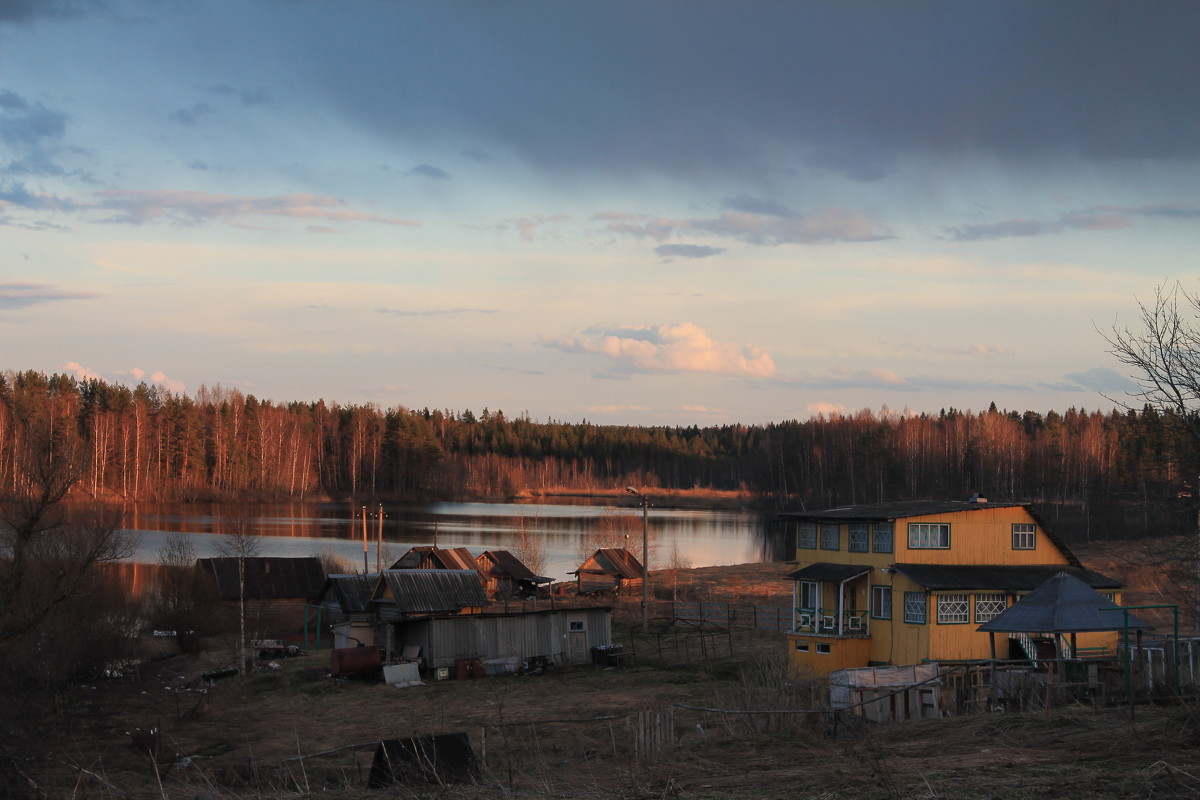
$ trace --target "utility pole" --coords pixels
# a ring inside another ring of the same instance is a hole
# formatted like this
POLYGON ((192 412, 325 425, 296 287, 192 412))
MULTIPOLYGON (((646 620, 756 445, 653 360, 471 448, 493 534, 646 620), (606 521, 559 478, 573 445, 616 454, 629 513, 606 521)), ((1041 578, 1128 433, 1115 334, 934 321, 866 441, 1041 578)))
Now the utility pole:
POLYGON ((377 573, 382 574, 382 555, 381 555, 383 535, 383 525, 384 511, 381 502, 378 507, 377 528, 377 573))
POLYGON ((366 507, 364 504, 361 508, 361 518, 363 546, 363 575, 369 574, 368 555, 367 517, 366 507))
POLYGON ((648 542, 648 497, 640 491, 632 486, 627 486, 626 490, 640 498, 643 510, 642 563, 642 582, 641 621, 644 629, 648 622, 648 599, 649 595, 648 564, 649 557, 648 542))

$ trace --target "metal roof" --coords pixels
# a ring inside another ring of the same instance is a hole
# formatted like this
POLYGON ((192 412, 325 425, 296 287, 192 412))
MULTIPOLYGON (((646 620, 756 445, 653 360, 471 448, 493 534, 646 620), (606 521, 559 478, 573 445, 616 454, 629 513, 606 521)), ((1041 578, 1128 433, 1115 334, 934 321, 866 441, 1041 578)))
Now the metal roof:
POLYGON ((842 564, 826 562, 815 562, 788 575, 787 579, 798 580, 832 582, 840 582, 852 579, 871 572, 872 567, 859 564, 842 564))
POLYGON ((1113 602, 1099 594, 1077 578, 1061 570, 1004 612, 978 628, 982 632, 1057 633, 1148 629, 1153 627, 1136 617, 1117 611, 1104 611, 1100 609, 1114 608, 1113 602))
POLYGON ((1066 572, 1094 589, 1121 589, 1121 582, 1104 575, 1078 567, 1066 567, 1062 565, 965 565, 909 564, 899 563, 892 565, 895 570, 930 591, 954 591, 986 590, 1018 592, 1032 591, 1059 572, 1066 572))
POLYGON ((400 613, 458 613, 462 608, 487 606, 488 602, 477 570, 411 569, 385 570, 372 593, 372 601, 395 604, 400 613))
POLYGON ((379 578, 378 574, 339 574, 328 576, 324 596, 333 598, 344 613, 363 613, 372 611, 371 596, 379 578))
MULTIPOLYGON (((319 558, 313 557, 292 558, 280 557, 246 557, 241 559, 244 563, 244 575, 245 597, 249 599, 279 600, 284 599, 314 599, 320 595, 325 583, 324 568, 319 558)), ((241 594, 239 590, 239 559, 235 557, 199 558, 196 566, 215 579, 219 596, 227 600, 237 600, 241 594)))

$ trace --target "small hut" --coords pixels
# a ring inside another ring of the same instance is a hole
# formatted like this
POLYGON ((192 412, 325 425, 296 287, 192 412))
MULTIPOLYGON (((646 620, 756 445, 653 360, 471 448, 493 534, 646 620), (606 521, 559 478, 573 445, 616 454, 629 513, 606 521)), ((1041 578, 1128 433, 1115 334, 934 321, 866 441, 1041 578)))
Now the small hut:
POLYGON ((483 553, 475 559, 478 568, 484 579, 484 588, 490 597, 497 598, 537 596, 541 587, 553 583, 553 578, 536 575, 519 559, 508 550, 490 550, 483 553))
POLYGON ((642 564, 625 548, 600 548, 576 570, 571 573, 577 576, 578 594, 589 594, 609 591, 617 593, 624 587, 642 581, 642 564))

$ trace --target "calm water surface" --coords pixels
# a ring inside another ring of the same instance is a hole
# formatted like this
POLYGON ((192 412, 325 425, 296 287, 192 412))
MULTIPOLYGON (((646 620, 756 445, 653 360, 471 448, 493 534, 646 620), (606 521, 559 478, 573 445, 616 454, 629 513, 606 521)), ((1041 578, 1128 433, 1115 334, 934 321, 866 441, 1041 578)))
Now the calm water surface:
MULTIPOLYGON (((579 552, 585 538, 600 530, 615 530, 641 540, 641 506, 609 500, 583 501, 576 499, 564 502, 385 504, 382 528, 383 548, 381 560, 385 567, 413 546, 434 544, 444 547, 466 547, 475 555, 489 549, 514 548, 522 530, 543 540, 547 557, 544 574, 562 581, 579 565, 579 552)), ((123 524, 139 541, 131 562, 154 563, 170 532, 188 533, 198 557, 218 555, 221 543, 240 530, 254 537, 258 555, 296 557, 333 552, 360 570, 364 562, 360 506, 343 503, 297 503, 289 504, 137 504, 126 507, 123 524)), ((697 567, 762 561, 776 557, 774 514, 732 509, 677 509, 651 506, 648 519, 652 538, 650 568, 660 568, 678 560, 697 567)), ((377 519, 367 519, 367 568, 374 572, 376 562, 377 519)))

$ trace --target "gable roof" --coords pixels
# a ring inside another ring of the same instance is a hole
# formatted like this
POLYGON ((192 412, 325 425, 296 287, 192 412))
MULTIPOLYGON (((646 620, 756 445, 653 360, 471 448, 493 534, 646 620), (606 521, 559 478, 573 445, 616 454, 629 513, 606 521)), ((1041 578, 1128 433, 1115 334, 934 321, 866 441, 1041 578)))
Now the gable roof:
MULTIPOLYGON (((280 557, 246 557, 241 559, 244 563, 245 598, 258 600, 313 599, 319 596, 325 583, 324 568, 319 558, 313 557, 292 558, 280 557)), ((197 558, 197 565, 201 570, 215 579, 219 596, 226 600, 237 600, 241 594, 239 590, 239 559, 235 557, 197 558)))
POLYGON ((1057 573, 1066 572, 1094 589, 1122 589, 1121 582, 1102 574, 1079 567, 1066 567, 1059 565, 971 565, 915 564, 897 563, 891 567, 926 589, 933 591, 960 591, 983 590, 1021 592, 1031 592, 1057 573))
POLYGON ((1062 539, 1057 536, 1030 503, 997 503, 985 501, 947 501, 913 500, 870 504, 851 505, 813 511, 785 512, 778 515, 777 519, 781 521, 814 522, 891 522, 912 517, 942 515, 1008 508, 1022 508, 1034 519, 1045 535, 1066 558, 1072 566, 1082 568, 1082 564, 1062 539))
POLYGON ((536 575, 519 559, 508 550, 488 550, 474 560, 481 572, 493 577, 506 576, 519 581, 527 581, 535 583, 543 583, 552 581, 552 579, 536 575), (489 561, 492 566, 486 566, 489 561))
POLYGON ((488 600, 476 570, 412 569, 385 570, 372 593, 371 601, 395 604, 398 611, 405 613, 431 614, 440 613, 458 613, 462 608, 487 606, 488 600))
POLYGON ((574 574, 600 574, 611 575, 624 579, 638 579, 642 577, 642 565, 629 551, 623 548, 600 548, 576 570, 574 574))
POLYGON ((476 569, 477 565, 474 558, 467 547, 449 548, 439 548, 435 546, 414 546, 392 565, 391 569, 420 569, 422 564, 427 562, 430 566, 424 568, 446 569, 451 570, 476 569))
POLYGON ((1153 627, 1128 613, 1100 610, 1115 607, 1113 602, 1099 594, 1083 582, 1064 571, 1060 571, 1015 604, 991 620, 979 627, 980 631, 994 632, 1057 633, 1148 629, 1153 627))
POLYGON ((323 594, 325 598, 335 600, 343 613, 364 613, 372 611, 371 596, 379 578, 378 574, 337 574, 328 576, 323 594))

